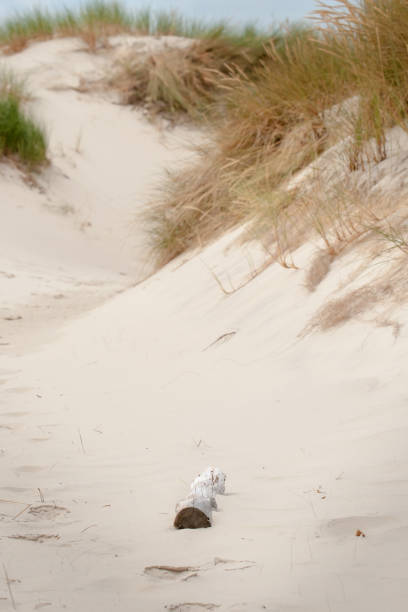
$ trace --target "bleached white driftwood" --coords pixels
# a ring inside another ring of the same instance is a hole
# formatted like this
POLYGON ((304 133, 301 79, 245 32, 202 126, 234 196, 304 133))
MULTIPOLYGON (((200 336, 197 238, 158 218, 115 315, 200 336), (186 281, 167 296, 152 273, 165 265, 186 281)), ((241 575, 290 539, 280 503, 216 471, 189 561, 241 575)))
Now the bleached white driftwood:
POLYGON ((191 487, 191 493, 188 497, 177 504, 176 509, 176 516, 174 522, 174 526, 179 529, 190 528, 194 529, 197 528, 210 527, 212 523, 212 510, 217 509, 216 494, 225 494, 225 484, 226 476, 219 468, 209 467, 192 482, 191 487))
POLYGON ((191 485, 191 490, 193 494, 200 495, 207 497, 214 497, 218 494, 224 495, 225 491, 225 484, 226 476, 219 468, 209 467, 200 475, 195 479, 191 485))

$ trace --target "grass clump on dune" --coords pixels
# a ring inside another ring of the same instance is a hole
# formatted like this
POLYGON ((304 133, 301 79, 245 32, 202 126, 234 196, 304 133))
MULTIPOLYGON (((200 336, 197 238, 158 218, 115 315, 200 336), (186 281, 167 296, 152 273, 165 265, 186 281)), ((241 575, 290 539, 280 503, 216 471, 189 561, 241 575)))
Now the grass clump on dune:
POLYGON ((22 162, 30 168, 40 165, 46 161, 46 139, 43 131, 21 108, 21 102, 28 98, 23 84, 16 80, 10 72, 0 74, 0 157, 10 157, 22 162))
POLYGON ((171 114, 185 113, 195 120, 207 114, 214 104, 223 96, 223 80, 227 75, 231 76, 238 73, 242 75, 247 74, 260 62, 265 53, 264 45, 237 44, 233 41, 215 35, 210 38, 205 38, 186 45, 169 47, 145 57, 136 56, 124 62, 112 80, 112 84, 122 91, 123 99, 126 104, 146 104, 152 112, 163 112, 171 114))
POLYGON ((4 98, 0 98, 0 156, 16 156, 23 162, 31 166, 38 165, 46 160, 46 143, 44 133, 21 109, 18 100, 11 96, 4 98))

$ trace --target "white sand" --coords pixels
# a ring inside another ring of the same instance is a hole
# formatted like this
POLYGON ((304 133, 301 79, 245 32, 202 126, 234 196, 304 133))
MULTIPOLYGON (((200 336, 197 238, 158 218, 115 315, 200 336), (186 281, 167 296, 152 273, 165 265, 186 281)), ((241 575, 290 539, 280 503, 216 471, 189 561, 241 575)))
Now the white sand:
MULTIPOLYGON (((23 330, 25 343, 33 340, 32 312, 31 303, 36 302, 35 320, 43 319, 49 329, 50 317, 56 323, 105 299, 120 289, 133 284, 150 274, 153 266, 146 258, 145 238, 139 228, 141 222, 137 215, 151 196, 166 168, 175 167, 191 155, 190 146, 196 135, 181 128, 165 134, 147 123, 138 112, 118 104, 118 100, 99 91, 92 95, 76 91, 82 79, 87 83, 108 75, 113 58, 130 45, 114 47, 110 51, 96 56, 85 52, 81 42, 71 39, 36 44, 20 54, 5 58, 0 63, 27 80, 27 88, 33 99, 29 109, 47 129, 52 165, 40 175, 34 175, 35 186, 28 190, 24 177, 7 165, 0 165, 2 220, 0 227, 0 242, 4 248, 0 254, 0 294, 7 297, 0 306, 0 315, 9 316, 9 306, 20 305, 19 313, 23 318, 14 331, 23 330), (30 300, 30 309, 24 308, 30 300)), ((0 341, 8 343, 9 324, 5 329, 0 320, 0 341)))
MULTIPOLYGON (((340 612, 405 611, 408 592, 406 538, 408 503, 406 358, 408 337, 405 326, 396 340, 390 327, 374 326, 372 313, 331 332, 298 337, 318 308, 333 296, 356 263, 354 253, 335 262, 329 275, 312 295, 304 287, 304 272, 273 265, 242 289, 226 297, 207 268, 216 270, 225 284, 240 282, 250 270, 250 260, 238 249, 224 250, 234 236, 228 235, 195 257, 177 260, 146 281, 107 301, 108 295, 127 286, 140 273, 142 236, 136 227, 125 241, 129 220, 166 164, 182 155, 177 133, 169 134, 170 148, 163 147, 158 134, 133 112, 102 99, 72 92, 47 90, 51 74, 62 75, 56 60, 69 72, 92 70, 102 59, 72 50, 72 40, 39 44, 7 60, 19 69, 33 69, 37 112, 51 122, 52 166, 39 181, 45 193, 30 190, 7 166, 0 166, 2 208, 1 299, 9 313, 30 315, 25 346, 17 326, 26 320, 1 322, 1 341, 10 341, 1 360, 0 484, 1 556, 11 584, 0 578, 0 609, 12 610, 11 592, 18 610, 65 609, 86 612, 189 610, 340 612), (216 465, 228 474, 227 495, 219 498, 212 529, 177 531, 172 528, 175 503, 184 497, 193 478, 208 465, 216 465), (195 569, 178 574, 144 568, 154 565, 188 566, 195 569), (59 293, 70 293, 72 308, 54 315, 59 293), (57 215, 48 208, 74 205, 72 215, 57 215), (80 125, 84 125, 82 153, 74 151, 80 125), (47 324, 42 308, 53 318, 51 334, 47 324), (27 536, 49 536, 43 542, 27 540, 27 536), (226 341, 213 344, 220 336, 231 332, 226 341), (93 226, 78 231, 85 219, 93 226)), ((402 308, 392 314, 402 326, 408 321, 408 311, 402 308)), ((310 258, 310 245, 297 254, 298 265, 310 258)))

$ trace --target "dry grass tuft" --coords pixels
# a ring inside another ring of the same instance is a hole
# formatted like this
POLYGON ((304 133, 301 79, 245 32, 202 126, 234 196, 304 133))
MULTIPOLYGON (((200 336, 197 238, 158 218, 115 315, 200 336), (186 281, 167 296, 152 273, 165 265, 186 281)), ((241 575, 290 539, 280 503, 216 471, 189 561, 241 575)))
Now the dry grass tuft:
POLYGON ((201 247, 205 243, 219 235, 234 223, 238 222, 241 218, 237 212, 236 216, 232 215, 229 205, 234 184, 229 182, 225 170, 217 156, 209 150, 202 150, 201 156, 202 161, 180 173, 170 174, 162 187, 162 198, 158 197, 158 201, 152 204, 146 215, 150 233, 151 242, 154 247, 158 265, 163 265, 181 253, 189 248, 201 247))
POLYGON ((309 330, 318 328, 319 330, 324 331, 335 328, 364 313, 383 300, 393 296, 393 288, 391 284, 380 284, 376 286, 366 286, 359 288, 340 298, 334 299, 328 303, 317 313, 312 322, 309 330))
POLYGON ((185 113, 195 120, 207 114, 222 92, 222 81, 224 76, 238 73, 245 74, 259 61, 264 52, 262 45, 238 45, 230 40, 216 37, 195 41, 180 47, 167 47, 161 51, 147 56, 136 55, 132 59, 127 57, 109 83, 121 90, 124 104, 144 104, 153 113, 163 112, 168 114, 185 113))

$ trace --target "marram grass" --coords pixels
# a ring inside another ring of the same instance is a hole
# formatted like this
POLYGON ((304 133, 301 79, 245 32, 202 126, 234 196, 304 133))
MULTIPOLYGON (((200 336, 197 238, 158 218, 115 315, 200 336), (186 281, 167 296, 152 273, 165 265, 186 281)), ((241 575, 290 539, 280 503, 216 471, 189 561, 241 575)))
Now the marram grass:
MULTIPOLYGON (((347 137, 349 145, 345 155, 350 173, 363 171, 371 164, 380 162, 387 157, 386 130, 397 124, 408 132, 408 6, 405 0, 365 0, 361 3, 339 0, 335 5, 321 5, 315 16, 315 28, 288 28, 282 37, 270 41, 265 47, 267 54, 247 74, 239 70, 226 74, 217 69, 211 76, 221 94, 212 117, 216 128, 212 144, 192 167, 170 176, 163 185, 161 196, 147 214, 151 230, 152 246, 160 266, 189 248, 201 246, 238 223, 249 221, 254 225, 251 234, 270 242, 267 247, 280 256, 296 248, 313 233, 323 237, 333 251, 341 251, 344 245, 372 230, 373 220, 359 209, 359 196, 351 199, 357 219, 364 218, 364 223, 355 222, 354 213, 323 183, 319 188, 319 198, 306 199, 294 191, 282 198, 291 176, 317 158, 334 143, 347 137), (344 110, 341 130, 334 129, 329 119, 334 108, 344 110), (324 203, 333 201, 336 215, 321 209, 324 203), (343 224, 348 231, 338 231, 343 224)), ((185 79, 176 91, 183 92, 185 79)))
POLYGON ((19 99, 12 93, 2 94, 0 86, 0 157, 12 157, 22 162, 29 167, 37 166, 46 161, 46 139, 43 131, 21 108, 19 99))

